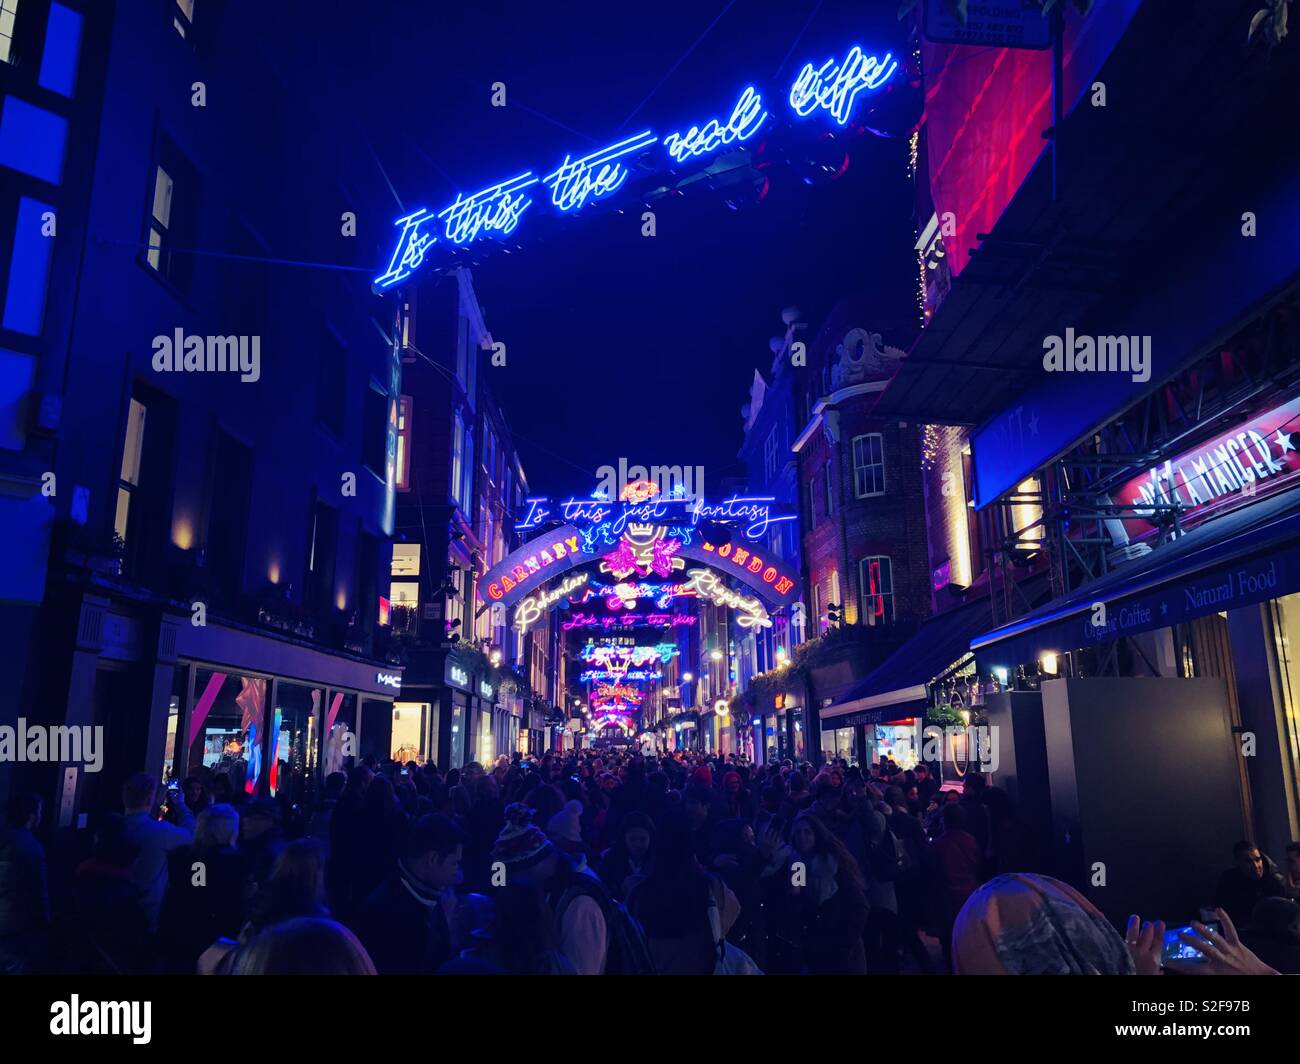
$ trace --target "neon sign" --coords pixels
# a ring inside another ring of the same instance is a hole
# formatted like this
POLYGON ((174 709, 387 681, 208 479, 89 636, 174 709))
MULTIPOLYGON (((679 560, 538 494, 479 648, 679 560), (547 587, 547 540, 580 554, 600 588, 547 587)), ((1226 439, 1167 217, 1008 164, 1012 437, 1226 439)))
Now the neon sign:
POLYGON ((611 630, 619 630, 646 627, 674 627, 691 626, 696 623, 697 617, 693 615, 654 613, 639 615, 618 615, 612 614, 602 615, 591 613, 576 612, 573 617, 561 623, 561 630, 568 631, 585 628, 611 630))
POLYGON ((488 598, 509 605, 523 594, 525 587, 535 586, 549 575, 549 570, 558 564, 561 569, 570 568, 580 560, 574 556, 583 554, 580 544, 580 535, 572 529, 562 528, 556 532, 536 539, 509 555, 483 576, 479 586, 485 587, 488 598))
MULTIPOLYGON (((527 531, 542 525, 557 505, 564 520, 588 528, 583 534, 590 554, 597 542, 615 543, 631 525, 675 526, 670 531, 677 533, 696 528, 701 520, 741 525, 747 538, 753 540, 762 539, 772 524, 796 519, 796 515, 774 515, 776 500, 774 496, 734 496, 711 504, 702 499, 660 497, 648 500, 610 502, 599 499, 569 499, 555 505, 545 496, 527 499, 528 508, 522 521, 515 525, 516 531, 527 531)), ((689 534, 675 537, 689 542, 689 534)))
POLYGON ((580 683, 590 683, 605 680, 616 680, 620 679, 630 682, 649 682, 661 680, 663 676, 662 668, 654 667, 630 668, 620 675, 616 675, 609 670, 601 668, 583 670, 579 675, 578 679, 580 683))
MULTIPOLYGON (((542 179, 529 170, 466 196, 458 194, 451 204, 436 212, 423 208, 397 219, 398 238, 387 268, 373 283, 382 290, 408 279, 424 262, 437 237, 423 229, 436 218, 442 224, 445 240, 463 248, 481 237, 506 236, 513 232, 534 200, 525 190, 541 182, 550 192, 550 203, 560 214, 578 211, 593 201, 613 196, 626 184, 630 171, 620 160, 644 153, 660 140, 652 129, 647 130, 577 158, 565 153, 563 160, 542 179)), ((878 90, 890 80, 899 65, 888 52, 881 59, 854 46, 840 62, 830 58, 817 67, 806 62, 788 90, 787 99, 793 114, 803 119, 823 110, 841 126, 849 124, 860 94, 878 90)), ((769 116, 760 88, 751 84, 743 90, 725 121, 718 117, 682 128, 662 138, 669 169, 731 147, 740 147, 761 128, 769 116)))
POLYGON ((740 611, 736 621, 741 628, 762 627, 772 627, 772 622, 767 610, 759 600, 743 596, 725 586, 714 571, 706 569, 690 569, 688 575, 687 586, 712 600, 714 604, 740 611))
POLYGON ((569 596, 588 582, 589 573, 580 573, 566 579, 553 587, 521 600, 515 609, 514 626, 521 633, 525 632, 541 617, 545 610, 569 596))
POLYGON ((712 153, 722 147, 749 139, 759 128, 769 114, 763 107, 761 95, 751 86, 743 91, 725 124, 714 117, 702 126, 692 126, 684 133, 674 133, 664 137, 664 146, 675 161, 681 163, 690 158, 712 153))
POLYGON ((815 70, 811 62, 804 65, 791 88, 789 96, 790 105, 800 117, 806 117, 819 109, 827 110, 841 127, 846 125, 851 117, 857 95, 864 91, 873 91, 883 85, 895 72, 897 63, 888 52, 882 61, 875 56, 865 55, 860 47, 854 46, 842 62, 837 65, 834 59, 829 59, 815 70))
POLYGON ((575 160, 568 155, 556 170, 542 181, 551 191, 551 201, 560 210, 564 212, 580 209, 591 199, 602 198, 612 194, 622 186, 629 172, 624 165, 614 161, 625 156, 642 152, 659 138, 648 130, 575 160))
POLYGON ((524 212, 532 202, 532 198, 521 194, 523 189, 537 183, 539 179, 529 171, 464 197, 458 194, 452 204, 438 213, 437 217, 444 220, 444 229, 447 239, 458 245, 467 245, 486 232, 511 233, 517 226, 524 212))

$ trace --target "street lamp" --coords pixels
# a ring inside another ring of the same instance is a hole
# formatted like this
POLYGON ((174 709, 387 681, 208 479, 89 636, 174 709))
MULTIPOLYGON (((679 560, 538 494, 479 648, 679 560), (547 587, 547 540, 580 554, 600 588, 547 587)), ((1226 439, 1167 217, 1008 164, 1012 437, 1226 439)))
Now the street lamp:
POLYGON ((722 660, 722 654, 720 650, 715 649, 710 652, 710 658, 716 662, 722 660))
POLYGON ((683 673, 682 680, 683 683, 689 683, 693 681, 694 677, 690 671, 683 673))

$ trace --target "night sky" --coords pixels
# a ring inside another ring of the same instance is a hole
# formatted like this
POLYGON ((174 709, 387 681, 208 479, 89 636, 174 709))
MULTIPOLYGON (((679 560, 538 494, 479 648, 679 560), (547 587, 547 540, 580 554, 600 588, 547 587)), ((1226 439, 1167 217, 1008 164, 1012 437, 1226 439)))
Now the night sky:
MULTIPOLYGON (((493 337, 507 344, 508 366, 490 371, 535 494, 589 493, 597 466, 626 457, 630 463, 705 465, 706 484, 738 471, 741 414, 754 368, 769 369, 768 339, 782 331, 781 309, 795 303, 814 329, 839 298, 858 292, 905 307, 914 299, 913 207, 905 141, 866 136, 851 143, 852 164, 840 180, 816 188, 779 174, 764 202, 734 210, 707 192, 657 205, 658 236, 642 238, 639 202, 610 202, 630 209, 576 220, 540 242, 521 224, 522 252, 491 256, 474 270, 475 286, 493 337)), ((851 3, 667 2, 621 11, 610 4, 477 3, 446 11, 442 5, 377 0, 364 5, 365 32, 350 20, 326 27, 315 5, 294 0, 262 46, 281 49, 282 62, 320 80, 319 101, 360 112, 359 150, 373 152, 405 208, 442 206, 456 195, 651 127, 662 134, 684 121, 727 112, 741 87, 752 81, 785 88, 805 60, 840 55, 856 42, 869 51, 901 50, 896 0, 851 3), (509 107, 491 107, 490 85, 505 82, 509 107), (693 51, 681 58, 717 16, 717 22, 693 51)), ((387 224, 399 207, 392 199, 370 207, 387 224)))

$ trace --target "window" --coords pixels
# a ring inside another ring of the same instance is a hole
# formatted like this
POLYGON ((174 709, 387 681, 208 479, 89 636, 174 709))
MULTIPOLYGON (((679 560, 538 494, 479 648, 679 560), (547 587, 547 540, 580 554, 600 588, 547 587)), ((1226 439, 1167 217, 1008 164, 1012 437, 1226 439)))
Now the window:
POLYGON ((421 545, 417 543, 413 544, 405 543, 394 543, 391 564, 391 577, 419 577, 420 571, 421 545))
POLYGON ((452 428, 453 434, 451 471, 449 489, 449 496, 453 499, 459 500, 462 474, 465 429, 461 418, 458 414, 453 420, 452 428))
POLYGON ((805 496, 805 511, 808 516, 808 530, 812 530, 817 526, 816 513, 814 499, 814 480, 810 477, 803 488, 803 492, 805 496))
POLYGON ((118 483, 114 529, 116 534, 124 543, 128 541, 131 524, 131 505, 140 481, 146 414, 146 406, 133 397, 130 402, 118 483))
POLYGON ((853 438, 853 453, 856 497, 861 498, 883 494, 885 490, 885 473, 883 453, 883 436, 877 432, 853 438))
POLYGON ((821 610, 821 601, 820 588, 817 583, 813 583, 811 590, 813 629, 815 634, 819 634, 823 629, 821 610))
POLYGON ((390 584, 390 603, 392 631, 414 633, 418 630, 419 599, 419 581, 393 580, 390 584))
POLYGON ((841 591, 838 570, 832 570, 830 577, 830 604, 839 607, 842 611, 843 603, 841 597, 841 591))
POLYGON ((396 486, 398 491, 408 491, 410 487, 410 461, 412 397, 402 395, 399 402, 396 461, 396 486))
POLYGON ((305 587, 305 598, 307 606, 320 610, 332 608, 338 533, 338 511, 318 500, 314 507, 308 558, 308 569, 305 587))
POLYGON ((774 426, 770 432, 765 443, 765 480, 768 485, 774 482, 777 476, 779 465, 778 432, 778 427, 774 426))
POLYGON ((243 571, 251 494, 252 474, 252 456, 249 449, 224 432, 218 432, 214 450, 205 556, 216 586, 233 597, 238 595, 243 586, 243 571))
POLYGON ((15 22, 18 5, 18 0, 0 0, 0 60, 7 63, 11 61, 15 22))
POLYGON ((464 459, 462 471, 462 481, 458 491, 458 498, 462 511, 468 519, 472 516, 474 456, 474 444, 472 430, 467 429, 465 434, 464 449, 464 459))
POLYGON ((860 561, 859 579, 861 612, 864 623, 872 625, 893 623, 895 615, 895 608, 892 581, 892 562, 889 556, 869 556, 860 561))
POLYGON ((827 516, 833 516, 835 511, 834 504, 833 459, 828 459, 824 467, 824 498, 825 512, 827 516))
POLYGON ((388 421, 387 420, 388 400, 387 395, 372 384, 365 392, 363 420, 362 459, 365 466, 382 479, 386 478, 386 462, 388 421))
POLYGON ((193 27, 195 0, 175 0, 175 9, 173 13, 173 27, 182 38, 188 39, 189 34, 193 27))
POLYGON ((151 269, 181 290, 187 290, 190 281, 191 263, 189 255, 178 250, 192 248, 195 233, 198 201, 198 174, 167 136, 162 135, 159 142, 158 157, 153 173, 149 197, 150 210, 147 225, 147 246, 145 261, 151 269))
POLYGON ((345 428, 346 384, 346 358, 343 345, 327 326, 322 329, 321 353, 317 366, 317 420, 340 438, 344 436, 345 428))

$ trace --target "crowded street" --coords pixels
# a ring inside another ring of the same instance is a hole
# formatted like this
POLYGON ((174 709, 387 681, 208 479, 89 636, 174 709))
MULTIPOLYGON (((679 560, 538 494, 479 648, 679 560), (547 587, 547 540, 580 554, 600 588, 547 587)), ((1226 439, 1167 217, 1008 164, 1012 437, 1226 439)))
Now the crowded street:
MULTIPOLYGON (((0 0, 0 669, 0 968, 35 1035, 178 1046, 192 1037, 193 988, 243 1029, 246 996, 223 975, 862 976, 895 1026, 932 998, 912 976, 1142 975, 1138 991, 1102 979, 1069 1006, 1082 1038, 1240 1040, 1273 1028, 1277 981, 1222 977, 1300 975, 1300 550, 1300 38, 1287 30, 1292 0, 921 0, 671 3, 646 12, 589 5, 214 0, 0 0)), ((282 1038, 319 1010, 318 996, 292 990, 243 1034, 282 1038)), ((363 982, 347 998, 365 1013, 390 995, 363 982)), ((1025 1009, 1061 1005, 1035 983, 1025 1009)))

